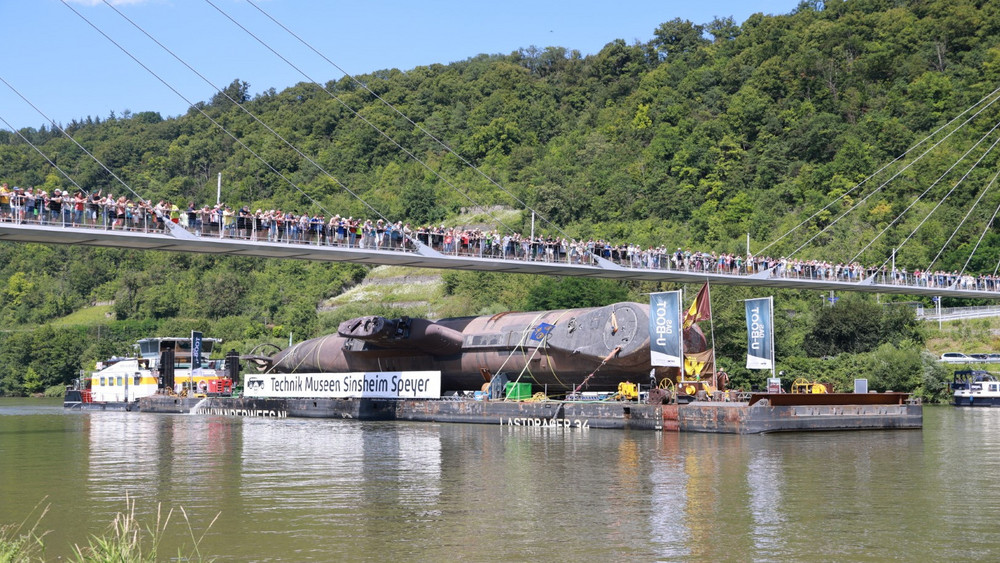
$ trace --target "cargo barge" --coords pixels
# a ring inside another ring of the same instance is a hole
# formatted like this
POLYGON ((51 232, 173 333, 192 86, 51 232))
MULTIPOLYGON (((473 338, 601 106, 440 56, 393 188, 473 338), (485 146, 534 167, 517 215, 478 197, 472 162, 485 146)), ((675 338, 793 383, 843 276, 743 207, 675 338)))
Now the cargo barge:
MULTIPOLYGON (((903 393, 828 393, 832 389, 817 383, 792 387, 809 393, 789 393, 747 394, 723 390, 705 339, 695 323, 683 327, 683 365, 653 365, 652 334, 658 343, 669 332, 679 339, 682 325, 679 315, 670 322, 657 320, 663 311, 645 304, 624 302, 602 307, 431 320, 407 318, 361 317, 342 322, 335 333, 297 343, 274 353, 227 354, 223 376, 234 385, 241 380, 240 365, 246 363, 255 369, 242 374, 242 393, 229 397, 196 387, 178 388, 170 369, 176 362, 162 359, 159 390, 137 400, 141 412, 282 418, 286 417, 485 424, 515 428, 584 429, 595 428, 733 433, 866 429, 905 429, 922 427, 922 409, 903 393)), ((692 306, 692 322, 702 318, 702 306, 692 306)))
POLYGON ((922 406, 917 402, 910 401, 905 393, 836 393, 821 395, 795 394, 752 394, 747 401, 694 401, 684 404, 656 404, 616 401, 575 402, 571 401, 491 401, 463 399, 280 398, 218 397, 191 398, 155 394, 139 400, 141 412, 248 417, 289 418, 331 418, 365 420, 492 424, 501 426, 584 430, 592 428, 746 434, 797 431, 916 429, 922 428, 922 406))

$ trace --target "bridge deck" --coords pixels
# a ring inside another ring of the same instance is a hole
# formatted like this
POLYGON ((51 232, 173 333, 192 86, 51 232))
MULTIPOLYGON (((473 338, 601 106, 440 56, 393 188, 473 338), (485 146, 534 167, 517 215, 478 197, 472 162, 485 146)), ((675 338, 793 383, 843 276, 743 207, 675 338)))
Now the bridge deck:
POLYGON ((337 261, 379 265, 391 265, 438 269, 448 269, 569 276, 684 283, 698 283, 706 281, 716 284, 821 291, 850 291, 875 293, 1000 299, 1000 292, 984 290, 885 284, 867 280, 857 282, 772 276, 768 271, 750 275, 664 269, 628 268, 600 258, 598 265, 577 264, 446 255, 420 244, 416 251, 385 250, 312 245, 211 237, 197 237, 175 225, 171 233, 125 231, 52 225, 0 223, 0 241, 80 245, 119 248, 322 261, 337 261))

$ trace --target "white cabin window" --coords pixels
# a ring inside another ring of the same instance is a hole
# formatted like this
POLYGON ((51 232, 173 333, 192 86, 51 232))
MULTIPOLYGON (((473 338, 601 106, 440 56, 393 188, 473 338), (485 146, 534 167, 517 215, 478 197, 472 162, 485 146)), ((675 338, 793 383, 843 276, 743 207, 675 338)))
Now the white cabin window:
POLYGON ((989 391, 993 392, 997 392, 998 390, 998 384, 990 384, 989 387, 989 391))
POLYGON ((118 376, 116 379, 116 382, 117 386, 121 386, 125 383, 123 383, 123 378, 122 376, 118 376))
POLYGON ((100 385, 103 386, 105 385, 105 377, 103 376, 101 377, 100 378, 100 385))
POLYGON ((138 374, 137 373, 134 377, 134 385, 140 385, 141 381, 141 376, 138 374))

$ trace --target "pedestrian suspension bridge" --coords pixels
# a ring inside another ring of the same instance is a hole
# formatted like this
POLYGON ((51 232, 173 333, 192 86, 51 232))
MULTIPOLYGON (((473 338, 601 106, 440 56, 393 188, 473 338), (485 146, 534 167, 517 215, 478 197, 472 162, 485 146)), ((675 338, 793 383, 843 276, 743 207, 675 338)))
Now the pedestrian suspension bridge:
MULTIPOLYGON (((205 0, 226 20, 246 31, 249 40, 259 42, 364 123, 494 221, 495 232, 526 243, 524 252, 495 252, 482 246, 442 249, 429 234, 407 229, 398 245, 365 244, 364 240, 340 240, 259 236, 254 227, 208 230, 173 223, 146 198, 1 76, 0 81, 34 109, 110 175, 135 200, 151 210, 154 220, 138 225, 118 225, 89 214, 84 220, 62 211, 43 222, 18 210, 9 211, 0 223, 0 241, 322 261, 448 269, 682 283, 703 283, 789 289, 1000 299, 1000 263, 991 271, 969 271, 969 266, 1000 210, 1000 195, 996 189, 997 172, 984 175, 989 179, 976 186, 972 178, 984 178, 983 164, 1000 141, 1000 117, 994 103, 1000 98, 1000 89, 989 93, 900 155, 772 241, 752 248, 748 237, 747 252, 739 268, 713 253, 679 256, 665 244, 654 247, 624 246, 612 253, 594 247, 593 241, 576 241, 489 176, 312 47, 251 0, 250 4, 275 23, 277 30, 293 36, 422 133, 510 198, 506 205, 538 216, 551 244, 553 234, 560 249, 554 252, 535 252, 542 238, 514 231, 478 201, 338 97, 209 0, 205 0), (889 192, 906 171, 955 138, 969 136, 969 130, 986 132, 929 186, 913 198, 872 240, 830 245, 837 226, 863 218, 877 194, 889 192), (896 264, 896 257, 955 192, 976 193, 973 203, 930 264, 912 265, 910 272, 896 264), (939 260, 947 251, 953 257, 959 242, 972 249, 960 270, 941 271, 939 260), (839 256, 816 255, 821 240, 825 249, 838 248, 839 256), (890 247, 889 256, 872 257, 877 249, 890 247), (917 221, 918 210, 925 215, 917 221)), ((108 0, 104 4, 253 119, 259 126, 368 209, 372 219, 381 218, 389 225, 407 218, 388 218, 357 194, 269 124, 200 73, 108 0)), ((80 17, 82 26, 89 27, 207 118, 220 132, 272 172, 275 180, 300 193, 326 216, 334 216, 311 195, 265 160, 255 149, 189 99, 67 1, 62 3, 80 17)), ((81 185, 38 146, 16 130, 0 114, 0 120, 22 140, 26 151, 34 150, 80 192, 89 196, 94 189, 81 185)))

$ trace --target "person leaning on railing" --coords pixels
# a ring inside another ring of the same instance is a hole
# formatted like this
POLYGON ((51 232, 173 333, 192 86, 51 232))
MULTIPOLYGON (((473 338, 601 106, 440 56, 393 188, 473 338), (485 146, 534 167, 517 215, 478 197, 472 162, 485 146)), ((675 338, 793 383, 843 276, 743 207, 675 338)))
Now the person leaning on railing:
POLYGON ((81 191, 72 196, 57 187, 50 193, 30 187, 23 189, 4 183, 0 185, 0 220, 21 222, 30 221, 67 226, 103 225, 106 229, 138 230, 147 231, 154 225, 163 232, 166 218, 201 236, 205 234, 304 244, 324 244, 375 249, 410 250, 413 238, 435 250, 446 253, 506 259, 593 264, 597 256, 631 268, 680 270, 730 274, 752 274, 767 271, 777 277, 856 282, 875 277, 879 283, 920 287, 974 289, 1000 292, 1000 282, 994 275, 938 271, 895 269, 814 260, 773 259, 766 256, 745 256, 725 253, 681 251, 669 252, 664 246, 643 248, 634 244, 615 244, 602 239, 573 242, 548 236, 525 237, 516 233, 501 233, 473 228, 424 226, 414 230, 402 222, 335 216, 326 224, 325 217, 275 210, 250 212, 245 206, 236 214, 226 205, 196 207, 191 201, 183 213, 174 205, 162 201, 153 209, 145 200, 135 203, 124 197, 104 196, 100 190, 86 194, 81 191))

